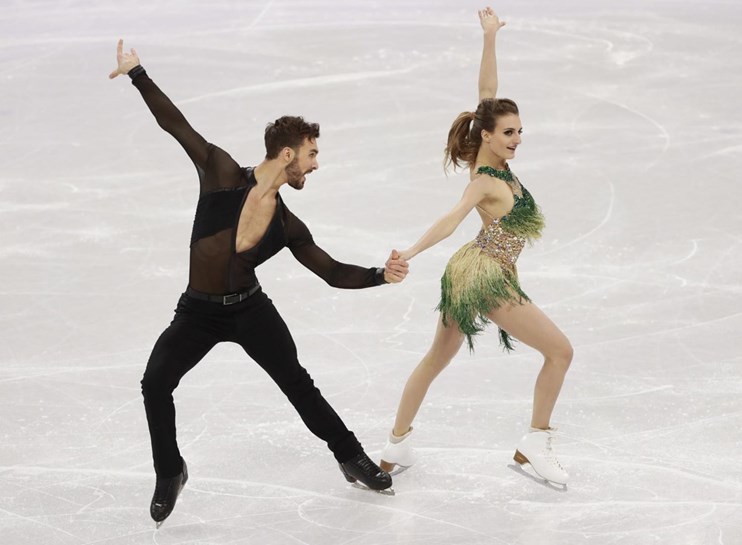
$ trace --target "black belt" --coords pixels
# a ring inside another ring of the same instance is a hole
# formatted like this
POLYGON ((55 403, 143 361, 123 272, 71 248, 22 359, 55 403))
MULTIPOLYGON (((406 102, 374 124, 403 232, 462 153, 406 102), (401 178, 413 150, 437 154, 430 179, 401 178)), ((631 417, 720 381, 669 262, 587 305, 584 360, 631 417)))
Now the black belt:
POLYGON ((244 292, 222 295, 211 295, 200 292, 190 287, 187 287, 185 293, 190 297, 201 300, 225 305, 230 305, 238 303, 248 298, 257 292, 260 288, 260 284, 256 282, 256 284, 244 292))

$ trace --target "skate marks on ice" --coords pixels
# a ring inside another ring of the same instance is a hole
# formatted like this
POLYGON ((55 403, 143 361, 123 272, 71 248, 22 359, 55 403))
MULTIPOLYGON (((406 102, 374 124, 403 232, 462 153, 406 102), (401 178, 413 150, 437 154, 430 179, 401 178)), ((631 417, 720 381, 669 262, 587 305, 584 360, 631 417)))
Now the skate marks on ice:
MULTIPOLYGON (((455 522, 455 516, 448 520, 437 518, 419 505, 398 504, 394 496, 383 494, 368 494, 369 490, 364 488, 362 495, 352 486, 330 486, 331 493, 321 493, 311 490, 260 482, 222 479, 205 479, 209 487, 191 488, 192 492, 212 497, 217 496, 224 501, 208 501, 211 506, 227 503, 233 504, 230 511, 236 515, 209 517, 209 512, 201 513, 205 498, 193 498, 203 505, 197 510, 193 505, 176 526, 179 533, 193 527, 197 533, 218 534, 220 528, 247 528, 255 536, 265 536, 273 543, 282 543, 280 536, 292 536, 302 542, 313 543, 313 535, 333 536, 332 542, 375 543, 392 539, 404 534, 417 535, 411 528, 427 528, 423 535, 446 535, 472 543, 507 543, 495 536, 455 522), (245 501, 246 509, 238 507, 241 501, 245 501), (195 512, 198 520, 192 520, 195 512)), ((170 521, 175 522, 177 507, 170 521)))
MULTIPOLYGON (((187 242, 193 215, 195 179, 179 148, 157 130, 130 85, 105 80, 113 57, 108 49, 127 27, 153 78, 169 92, 195 126, 242 161, 253 161, 265 121, 292 112, 323 123, 323 163, 313 188, 283 196, 335 258, 370 265, 396 243, 413 242, 422 227, 459 197, 464 177, 442 177, 439 154, 450 122, 473 100, 480 45, 477 22, 458 3, 432 2, 424 9, 391 0, 358 4, 329 0, 295 15, 298 4, 267 0, 204 6, 194 2, 133 4, 104 12, 76 5, 74 16, 47 0, 8 6, 2 54, 6 158, 0 186, 0 266, 3 278, 0 356, 0 541, 13 545, 130 545, 145 543, 383 544, 736 545, 742 542, 738 418, 742 393, 737 335, 740 329, 738 174, 742 169, 736 93, 742 85, 738 35, 742 6, 734 2, 560 2, 512 3, 503 7, 508 24, 498 42, 502 91, 519 102, 527 132, 513 167, 546 210, 546 237, 521 258, 524 282, 575 343, 576 355, 557 412, 574 440, 558 446, 571 477, 569 493, 559 493, 510 459, 527 418, 537 359, 525 349, 506 359, 485 337, 473 358, 462 354, 434 387, 422 417, 427 423, 421 461, 395 477, 393 498, 349 488, 323 449, 306 432, 263 375, 248 371, 244 357, 218 350, 178 390, 179 435, 196 472, 166 524, 155 535, 148 512, 153 477, 138 382, 152 342, 167 321, 187 275, 187 242), (213 379, 236 361, 230 380, 213 379), (269 453, 250 447, 268 441, 269 453), (206 476, 259 477, 254 481, 206 476), (435 201, 420 207, 420 194, 435 201)), ((472 236, 468 226, 418 261, 405 285, 351 294, 329 290, 289 258, 259 271, 265 288, 281 307, 316 382, 369 450, 380 447, 407 373, 429 345, 437 285, 446 258, 472 236)))

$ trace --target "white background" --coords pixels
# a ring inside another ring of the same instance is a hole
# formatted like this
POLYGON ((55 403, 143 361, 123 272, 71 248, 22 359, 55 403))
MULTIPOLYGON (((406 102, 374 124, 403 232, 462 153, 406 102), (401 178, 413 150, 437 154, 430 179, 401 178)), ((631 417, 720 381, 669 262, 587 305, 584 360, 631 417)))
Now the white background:
MULTIPOLYGON (((736 1, 506 1, 494 7, 508 24, 498 36, 500 95, 518 101, 525 132, 513 168, 544 210, 548 223, 543 240, 525 250, 519 263, 523 288, 568 334, 577 352, 552 422, 560 428, 559 455, 572 477, 566 492, 514 470, 513 448, 529 424, 532 386, 541 363, 537 354, 521 345, 513 356, 501 353, 493 329, 479 340, 473 356, 463 351, 432 387, 415 425, 421 463, 395 479, 395 498, 348 487, 325 446, 309 433, 273 383, 234 345, 220 345, 184 379, 176 394, 180 444, 192 474, 173 514, 158 532, 147 514, 154 478, 139 382, 152 345, 167 323, 187 280, 188 241, 198 191, 195 170, 176 142, 159 129, 127 77, 109 81, 118 37, 137 49, 148 72, 202 134, 248 166, 261 161, 263 126, 282 114, 300 114, 321 124, 319 167, 302 192, 281 191, 290 208, 308 224, 319 244, 339 260, 369 266, 382 264, 392 247, 406 247, 458 200, 467 176, 442 174, 444 137, 457 113, 475 108, 481 34, 473 1, 146 1, 2 1, 0 24, 0 542, 4 544, 306 544, 733 545, 742 543, 740 314, 742 120, 739 97, 742 8, 736 1)), ((258 270, 259 279, 293 331, 303 365, 374 458, 378 459, 406 377, 432 341, 440 275, 449 256, 479 230, 473 213, 453 236, 415 259, 405 284, 358 291, 332 290, 284 252, 258 270)))

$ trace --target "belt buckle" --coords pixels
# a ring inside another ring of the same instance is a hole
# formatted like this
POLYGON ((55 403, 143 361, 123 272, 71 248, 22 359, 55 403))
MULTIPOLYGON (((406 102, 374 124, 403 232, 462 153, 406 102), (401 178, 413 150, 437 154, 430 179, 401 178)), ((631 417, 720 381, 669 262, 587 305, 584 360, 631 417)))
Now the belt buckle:
POLYGON ((246 292, 236 293, 222 296, 222 305, 226 306, 241 302, 245 300, 257 292, 261 285, 257 284, 252 287, 246 292))
POLYGON ((239 293, 237 294, 231 294, 223 296, 222 301, 223 306, 226 306, 241 302, 242 300, 242 295, 244 294, 239 293))

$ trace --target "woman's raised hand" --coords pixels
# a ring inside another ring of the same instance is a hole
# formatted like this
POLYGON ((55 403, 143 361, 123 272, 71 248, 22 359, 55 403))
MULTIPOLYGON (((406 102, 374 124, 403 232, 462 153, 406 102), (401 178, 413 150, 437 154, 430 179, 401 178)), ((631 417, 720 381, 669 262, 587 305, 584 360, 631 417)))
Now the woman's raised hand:
POLYGON ((501 21, 497 15, 491 7, 486 8, 478 11, 481 26, 484 32, 492 31, 496 32, 507 23, 501 21))

